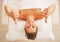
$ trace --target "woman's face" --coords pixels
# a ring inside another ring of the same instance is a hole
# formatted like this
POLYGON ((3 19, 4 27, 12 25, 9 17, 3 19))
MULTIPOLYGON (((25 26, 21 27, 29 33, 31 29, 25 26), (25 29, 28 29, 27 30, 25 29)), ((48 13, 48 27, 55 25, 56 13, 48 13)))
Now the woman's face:
POLYGON ((25 28, 25 32, 27 36, 28 39, 30 39, 34 40, 36 37, 38 28, 37 27, 33 18, 31 17, 27 20, 25 28))
POLYGON ((27 23, 26 27, 26 31, 29 33, 37 32, 36 31, 36 26, 34 22, 29 22, 31 23, 27 23))
POLYGON ((31 33, 36 32, 36 27, 37 27, 34 20, 33 16, 29 16, 26 23, 26 32, 31 33))

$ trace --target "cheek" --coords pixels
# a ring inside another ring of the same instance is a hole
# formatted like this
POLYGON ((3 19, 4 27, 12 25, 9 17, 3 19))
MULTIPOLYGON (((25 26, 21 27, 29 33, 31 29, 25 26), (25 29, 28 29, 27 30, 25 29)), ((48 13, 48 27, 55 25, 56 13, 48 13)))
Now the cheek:
POLYGON ((30 26, 28 22, 26 25, 28 28, 30 26))

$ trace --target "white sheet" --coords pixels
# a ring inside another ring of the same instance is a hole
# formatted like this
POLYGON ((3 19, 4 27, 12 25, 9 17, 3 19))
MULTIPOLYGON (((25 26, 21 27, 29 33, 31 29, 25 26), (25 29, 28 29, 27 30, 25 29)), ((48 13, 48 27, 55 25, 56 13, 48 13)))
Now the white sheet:
MULTIPOLYGON (((39 0, 37 1, 37 0, 26 0, 24 1, 24 0, 18 0, 18 3, 17 3, 17 0, 14 1, 14 0, 9 0, 7 1, 8 2, 8 4, 11 7, 15 8, 15 10, 19 10, 19 9, 26 9, 26 8, 42 8, 43 9, 51 5, 51 4, 55 4, 56 3, 57 5, 56 5, 58 7, 58 3, 57 3, 57 0, 39 0), (11 2, 11 3, 10 3, 11 2)), ((41 38, 49 38, 53 40, 55 39, 55 37, 52 31, 52 20, 53 20, 54 23, 56 22, 57 24, 59 20, 58 20, 58 8, 57 7, 55 13, 54 13, 55 15, 52 16, 54 17, 53 19, 51 19, 53 17, 49 16, 49 18, 48 18, 48 23, 47 24, 45 23, 44 19, 36 21, 37 26, 38 25, 38 28, 39 30, 38 30, 37 38, 36 39, 41 39, 41 38), (58 21, 56 22, 57 19, 58 21), (54 20, 54 18, 56 19, 54 20)), ((14 24, 13 20, 10 17, 8 22, 8 33, 7 32, 6 39, 8 39, 8 40, 16 40, 16 39, 22 39, 23 40, 23 39, 26 39, 24 31, 25 21, 19 21, 19 20, 17 20, 17 25, 14 24)))
POLYGON ((5 14, 4 7, 5 4, 8 4, 9 7, 11 7, 15 8, 15 10, 23 9, 24 7, 24 9, 27 8, 34 8, 34 7, 38 8, 38 7, 43 9, 44 8, 50 6, 51 4, 55 4, 56 6, 56 11, 53 13, 52 18, 52 23, 55 24, 59 24, 59 5, 58 0, 37 0, 39 1, 35 0, 5 0, 3 1, 2 10, 2 23, 3 25, 7 25, 8 23, 8 19, 9 19, 7 15, 5 14), (4 22, 4 20, 5 20, 5 21, 4 22))
MULTIPOLYGON (((25 33, 24 29, 26 21, 25 23, 25 21, 17 20, 17 24, 15 26, 13 19, 12 21, 11 17, 8 25, 8 32, 6 36, 6 39, 9 40, 17 40, 15 39, 27 40, 26 36, 25 38, 25 33)), ((49 22, 45 23, 44 19, 36 21, 36 23, 38 27, 38 31, 36 40, 39 39, 50 39, 54 40, 55 39, 54 35, 52 31, 52 26, 51 17, 50 15, 47 21, 49 22)))

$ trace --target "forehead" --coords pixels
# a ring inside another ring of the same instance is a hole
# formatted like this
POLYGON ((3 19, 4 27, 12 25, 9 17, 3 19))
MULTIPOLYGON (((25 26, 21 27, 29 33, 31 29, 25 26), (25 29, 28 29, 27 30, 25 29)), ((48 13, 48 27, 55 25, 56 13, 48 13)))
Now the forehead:
POLYGON ((25 30, 26 32, 31 33, 36 32, 38 28, 37 27, 35 28, 25 28, 25 30))

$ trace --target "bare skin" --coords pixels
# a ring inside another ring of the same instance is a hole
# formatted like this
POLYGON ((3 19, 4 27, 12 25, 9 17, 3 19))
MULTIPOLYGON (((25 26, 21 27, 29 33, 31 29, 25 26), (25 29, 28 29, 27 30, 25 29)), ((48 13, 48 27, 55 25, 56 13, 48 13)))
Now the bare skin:
POLYGON ((26 26, 26 30, 29 34, 30 33, 36 32, 37 25, 36 27, 35 21, 41 19, 45 17, 45 21, 47 24, 47 19, 49 15, 53 15, 52 14, 55 10, 55 5, 52 5, 47 8, 45 8, 42 12, 40 8, 36 8, 28 9, 19 10, 19 12, 17 12, 13 9, 10 9, 6 4, 5 7, 4 7, 7 14, 9 16, 13 19, 16 24, 16 19, 18 19, 26 21, 26 25, 25 28, 26 26), (16 16, 16 14, 17 14, 17 15, 16 16))
POLYGON ((25 25, 26 30, 28 33, 32 33, 36 31, 36 27, 37 27, 35 23, 34 18, 33 16, 29 16, 26 22, 26 27, 25 25))
POLYGON ((6 4, 5 7, 4 7, 7 14, 9 16, 16 22, 16 19, 21 19, 26 21, 27 20, 27 16, 32 15, 33 16, 35 20, 41 19, 45 17, 47 18, 48 16, 52 14, 55 10, 55 5, 52 5, 47 8, 45 8, 42 12, 40 8, 35 8, 29 9, 19 10, 19 13, 14 10, 15 9, 10 9, 6 4), (17 15, 14 14, 19 14, 17 15))
MULTIPOLYGON (((25 20, 26 21, 26 26, 28 26, 29 24, 31 24, 30 27, 34 25, 36 26, 35 22, 34 21, 36 21, 36 20, 41 19, 45 17, 45 21, 47 23, 47 19, 49 15, 51 15, 55 11, 55 5, 52 4, 52 5, 51 5, 48 8, 46 8, 43 11, 41 11, 41 8, 23 9, 23 10, 19 10, 19 12, 17 12, 14 9, 10 8, 6 4, 4 8, 5 8, 6 14, 11 17, 14 21, 16 23, 16 19, 21 19, 21 20, 25 20), (18 14, 16 15, 16 14, 18 14), (32 24, 34 24, 32 25, 32 24), (28 23, 29 22, 29 23, 28 23), (33 22, 33 23, 32 22, 33 22)), ((30 31, 28 30, 28 31, 30 31)))
POLYGON ((12 8, 10 8, 6 5, 5 4, 4 8, 6 12, 7 15, 13 19, 16 24, 16 20, 18 16, 19 15, 15 15, 19 13, 18 12, 14 12, 16 11, 12 8))

